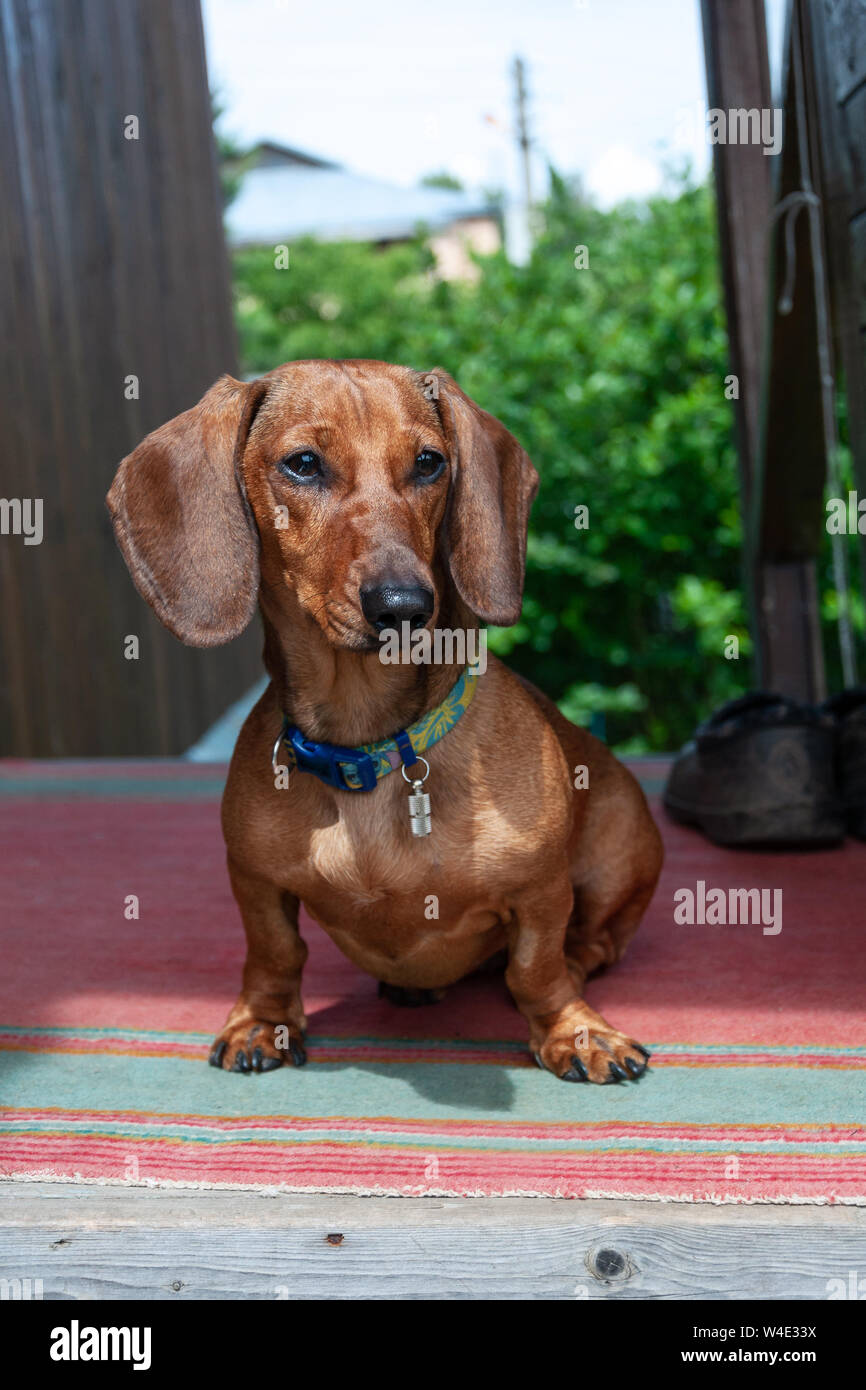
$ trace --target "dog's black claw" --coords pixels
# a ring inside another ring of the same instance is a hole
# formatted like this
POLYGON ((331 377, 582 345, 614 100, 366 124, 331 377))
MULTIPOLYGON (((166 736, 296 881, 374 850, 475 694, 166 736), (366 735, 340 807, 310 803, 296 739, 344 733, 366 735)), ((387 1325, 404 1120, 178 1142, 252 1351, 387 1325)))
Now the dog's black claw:
POLYGON ((646 1062, 640 1064, 630 1057, 625 1059, 625 1066, 633 1080, 636 1079, 644 1073, 647 1066, 646 1062))
POLYGON ((262 1071, 263 1054, 261 1047, 256 1047, 251 1054, 251 1067, 254 1072, 259 1073, 262 1071))
POLYGON ((210 1065, 221 1069, 223 1060, 227 1047, 227 1043, 223 1041, 215 1045, 210 1054, 208 1060, 210 1065))
POLYGON ((263 1056, 259 1070, 264 1073, 278 1068, 282 1066, 282 1062, 280 1058, 267 1056, 263 1056))
POLYGON ((574 1082, 586 1082, 588 1079, 588 1074, 585 1066, 578 1056, 572 1056, 571 1060, 572 1064, 568 1071, 563 1075, 562 1079, 574 1082))
POLYGON ((546 1068, 538 1053, 533 1053, 532 1055, 535 1062, 538 1067, 543 1070, 546 1070, 546 1068))
POLYGON ((291 1039, 289 1045, 289 1051, 291 1055, 293 1064, 297 1067, 304 1066, 307 1060, 307 1055, 301 1044, 291 1039))
POLYGON ((616 1082, 622 1081, 628 1079, 627 1074, 616 1062, 609 1062, 609 1073, 613 1081, 616 1082))
POLYGON ((640 1044, 634 1043, 633 1046, 637 1051, 639 1051, 648 1061, 652 1055, 649 1050, 640 1044))
POLYGON ((244 1051, 239 1050, 235 1058, 234 1064, 231 1069, 233 1073, 241 1073, 245 1074, 250 1072, 251 1066, 249 1059, 244 1051))

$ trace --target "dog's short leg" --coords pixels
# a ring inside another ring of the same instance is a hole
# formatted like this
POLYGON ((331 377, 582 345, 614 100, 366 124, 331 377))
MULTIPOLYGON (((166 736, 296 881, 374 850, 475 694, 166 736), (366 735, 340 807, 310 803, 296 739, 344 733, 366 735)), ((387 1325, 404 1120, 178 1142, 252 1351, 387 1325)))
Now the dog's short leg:
POLYGON ((587 977, 619 960, 640 923, 654 892, 655 883, 633 889, 622 902, 614 902, 596 897, 579 887, 575 891, 575 904, 568 924, 564 949, 569 970, 576 988, 580 993, 587 977))
POLYGON ((574 888, 574 903, 566 931, 565 954, 576 989, 581 993, 585 979, 595 971, 618 962, 639 925, 652 898, 662 866, 664 846, 644 800, 631 776, 619 767, 617 774, 620 790, 616 816, 596 816, 582 827, 583 831, 575 844, 570 873, 574 888))
POLYGON ((210 1053, 210 1063, 225 1070, 245 1073, 268 1071, 287 1063, 300 1067, 307 1059, 301 1040, 306 1023, 300 995, 301 974, 308 950, 298 931, 299 900, 271 884, 244 873, 229 860, 229 870, 233 891, 241 911, 248 945, 241 993, 210 1053))
POLYGON ((587 1006, 576 990, 564 953, 565 930, 574 893, 566 874, 519 907, 509 927, 509 960, 505 979, 517 1005, 530 1026, 530 1049, 539 1065, 565 1080, 607 1083, 636 1078, 646 1069, 648 1053, 636 1042, 611 1027, 601 1016, 587 1006))

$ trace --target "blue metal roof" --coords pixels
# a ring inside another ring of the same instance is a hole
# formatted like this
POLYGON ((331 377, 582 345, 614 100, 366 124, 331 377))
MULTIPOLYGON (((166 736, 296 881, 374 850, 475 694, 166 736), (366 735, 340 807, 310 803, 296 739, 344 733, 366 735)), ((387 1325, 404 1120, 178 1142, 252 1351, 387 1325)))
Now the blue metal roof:
POLYGON ((401 240, 413 235, 419 223, 434 230, 461 218, 494 215, 495 209, 477 194, 424 187, 403 189, 342 169, 271 165, 250 170, 244 177, 239 194, 227 210, 226 217, 229 239, 233 245, 283 243, 308 234, 322 240, 401 240))

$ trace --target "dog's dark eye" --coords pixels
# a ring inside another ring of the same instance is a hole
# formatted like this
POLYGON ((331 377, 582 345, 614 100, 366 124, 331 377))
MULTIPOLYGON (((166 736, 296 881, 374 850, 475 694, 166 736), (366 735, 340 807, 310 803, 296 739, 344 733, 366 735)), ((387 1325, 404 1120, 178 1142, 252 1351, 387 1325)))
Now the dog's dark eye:
POLYGON ((322 475, 322 461, 318 454, 311 450, 303 450, 289 455, 278 463, 279 470, 296 481, 308 482, 322 475))
POLYGON ((445 460, 442 454, 435 450, 429 449, 424 449, 416 456, 414 471, 416 476, 427 481, 439 476, 444 468, 445 460))

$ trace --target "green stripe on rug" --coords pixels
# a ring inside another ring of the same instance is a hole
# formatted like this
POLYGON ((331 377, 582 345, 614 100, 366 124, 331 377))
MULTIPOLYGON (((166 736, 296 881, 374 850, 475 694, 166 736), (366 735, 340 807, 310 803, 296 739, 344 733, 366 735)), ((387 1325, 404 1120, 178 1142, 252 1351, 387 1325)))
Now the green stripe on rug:
POLYGON ((28 1052, 3 1053, 3 1099, 8 1106, 73 1111, 176 1113, 175 1107, 182 1098, 185 1114, 207 1117, 332 1119, 340 1115, 419 1120, 435 1127, 438 1121, 459 1120, 556 1123, 606 1120, 688 1124, 861 1124, 866 1110, 866 1074, 862 1070, 775 1068, 770 1073, 759 1067, 708 1068, 667 1066, 650 1072, 635 1085, 611 1087, 567 1086, 533 1068, 491 1067, 469 1063, 313 1063, 301 1069, 288 1068, 260 1077, 217 1072, 198 1059, 28 1052))

